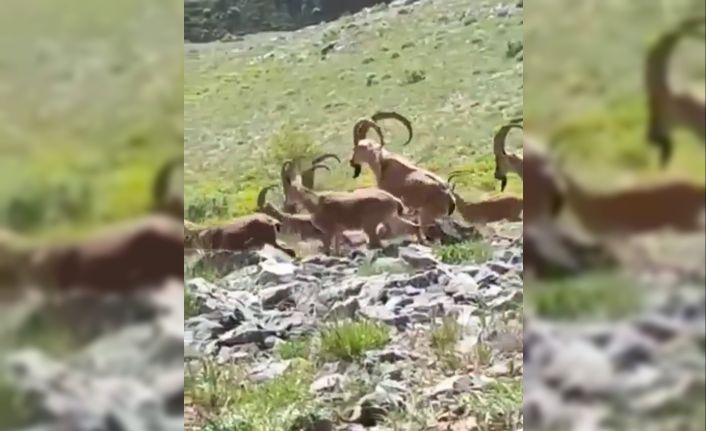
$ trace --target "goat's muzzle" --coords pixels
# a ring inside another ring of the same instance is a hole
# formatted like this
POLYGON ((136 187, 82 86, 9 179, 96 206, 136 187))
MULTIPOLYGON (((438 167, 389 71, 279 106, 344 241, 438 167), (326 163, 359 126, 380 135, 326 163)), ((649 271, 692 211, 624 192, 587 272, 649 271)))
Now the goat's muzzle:
POLYGON ((352 161, 350 161, 350 164, 354 171, 353 176, 353 178, 358 178, 362 170, 362 169, 361 165, 356 163, 352 161))

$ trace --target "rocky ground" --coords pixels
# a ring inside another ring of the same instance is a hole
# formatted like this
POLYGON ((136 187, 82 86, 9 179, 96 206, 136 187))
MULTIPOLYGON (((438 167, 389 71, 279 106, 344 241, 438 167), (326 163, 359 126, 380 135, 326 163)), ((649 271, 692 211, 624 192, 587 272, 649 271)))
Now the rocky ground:
POLYGON ((423 429, 472 430, 477 425, 487 429, 519 429, 522 423, 522 242, 498 238, 487 239, 491 246, 486 253, 462 251, 483 249, 459 244, 436 250, 405 243, 393 244, 380 251, 355 252, 345 257, 311 256, 295 262, 273 250, 229 257, 216 255, 196 257, 190 264, 219 269, 214 272, 188 280, 184 346, 185 351, 187 422, 193 426, 208 424, 214 429, 288 430, 423 429))
POLYGON ((17 339, 31 336, 31 347, 19 340, 11 351, 2 354, 0 381, 0 429, 21 429, 37 431, 90 430, 183 430, 183 372, 182 361, 183 317, 182 284, 174 283, 156 292, 129 298, 88 297, 81 295, 52 299, 36 295, 10 307, 14 313, 3 313, 3 336, 13 333, 17 339))

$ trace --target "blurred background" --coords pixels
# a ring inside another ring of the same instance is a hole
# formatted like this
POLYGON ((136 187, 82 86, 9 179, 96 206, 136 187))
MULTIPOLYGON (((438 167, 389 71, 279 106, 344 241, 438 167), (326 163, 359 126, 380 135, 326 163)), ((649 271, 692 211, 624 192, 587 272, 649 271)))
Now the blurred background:
MULTIPOLYGON (((183 4, 180 0, 149 2, 130 0, 115 2, 31 0, 21 1, 4 1, 0 21, 0 429, 18 429, 44 423, 46 429, 107 429, 111 422, 120 429, 168 429, 181 429, 181 287, 173 286, 141 298, 118 295, 111 298, 48 294, 22 282, 21 273, 27 269, 29 251, 76 243, 107 235, 149 213, 153 205, 152 188, 156 173, 168 159, 182 156, 183 116, 183 64, 182 60, 183 4), (179 396, 177 412, 157 408, 147 417, 136 413, 148 403, 164 402, 175 393, 179 396)), ((174 190, 181 196, 181 183, 174 190)))
MULTIPOLYGON (((703 138, 682 126, 670 131, 674 147, 673 158, 662 168, 657 147, 648 143, 648 105, 644 70, 649 49, 664 34, 685 18, 704 16, 703 1, 584 1, 534 0, 525 5, 524 36, 524 73, 525 163, 528 159, 528 140, 539 147, 557 182, 564 185, 564 205, 557 218, 529 223, 525 218, 524 428, 535 430, 601 430, 605 429, 704 430, 704 234, 702 226, 677 233, 670 222, 695 210, 703 218, 705 162, 703 138), (651 192, 667 183, 691 190, 691 202, 668 192, 651 192), (601 203, 600 195, 618 197, 610 204, 601 203), (581 186, 567 192, 568 178, 581 186), (636 199, 635 190, 649 190, 636 199), (655 217, 664 217, 663 222, 651 224, 655 217), (616 226, 624 227, 624 232, 610 230, 616 226), (641 224, 632 234, 626 231, 641 224), (539 270, 533 277, 529 269, 539 270)), ((703 112, 705 71, 703 23, 696 36, 681 39, 669 62, 668 82, 673 91, 690 95, 703 112)), ((525 164, 525 206, 541 197, 528 191, 528 168, 525 164)), ((695 124, 693 128, 703 128, 703 113, 695 124)))

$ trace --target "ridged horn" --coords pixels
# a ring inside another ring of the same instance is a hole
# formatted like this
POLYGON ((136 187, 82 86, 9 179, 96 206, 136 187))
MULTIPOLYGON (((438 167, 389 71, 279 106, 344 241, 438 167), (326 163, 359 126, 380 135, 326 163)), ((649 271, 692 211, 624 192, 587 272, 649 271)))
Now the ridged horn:
POLYGON ((372 120, 375 122, 386 119, 394 119, 402 123, 406 128, 408 132, 408 137, 407 141, 402 146, 409 144, 412 139, 413 133, 411 122, 405 117, 397 112, 391 111, 387 112, 379 111, 371 116, 372 120))
POLYGON ((265 206, 266 202, 266 195, 269 190, 277 187, 277 186, 273 184, 262 188, 259 193, 257 199, 257 209, 261 209, 265 206))
POLYGON ((353 142, 354 148, 358 143, 358 142, 366 137, 368 132, 371 128, 376 131, 380 140, 380 145, 383 146, 385 145, 383 134, 381 128, 373 120, 369 119, 361 119, 354 125, 353 132, 353 142))

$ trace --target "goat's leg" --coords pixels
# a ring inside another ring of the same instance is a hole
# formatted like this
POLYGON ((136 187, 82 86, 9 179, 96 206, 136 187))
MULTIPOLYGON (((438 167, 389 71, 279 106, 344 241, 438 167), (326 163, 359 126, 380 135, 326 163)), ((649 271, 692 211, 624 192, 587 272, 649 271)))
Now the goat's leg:
POLYGON ((331 247, 332 237, 331 233, 328 232, 324 232, 322 236, 322 241, 324 253, 329 256, 331 252, 331 247))
POLYGON ((379 236, 377 230, 378 225, 377 224, 373 225, 364 227, 364 231, 368 237, 368 246, 372 249, 377 248, 381 248, 382 244, 379 236))
POLYGON ((334 252, 336 256, 340 256, 341 254, 340 250, 341 242, 341 233, 340 231, 336 231, 335 230, 333 239, 334 243, 334 252))

